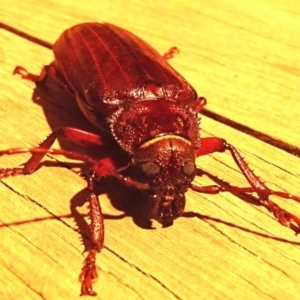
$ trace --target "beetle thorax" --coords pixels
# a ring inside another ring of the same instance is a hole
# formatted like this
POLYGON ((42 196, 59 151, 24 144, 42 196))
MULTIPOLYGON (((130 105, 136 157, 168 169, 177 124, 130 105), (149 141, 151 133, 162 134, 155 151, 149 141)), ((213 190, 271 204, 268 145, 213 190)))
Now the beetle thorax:
MULTIPOLYGON (((199 120, 195 112, 190 107, 184 107, 173 101, 165 100, 145 100, 133 104, 127 107, 122 107, 111 116, 108 120, 110 124, 111 133, 119 144, 122 149, 132 154, 139 148, 142 153, 144 149, 153 149, 153 144, 155 149, 167 149, 171 147, 166 142, 170 135, 185 138, 187 142, 181 141, 182 147, 186 147, 191 142, 195 148, 200 147, 199 124, 199 120)), ((177 137, 176 149, 181 149, 177 137)))

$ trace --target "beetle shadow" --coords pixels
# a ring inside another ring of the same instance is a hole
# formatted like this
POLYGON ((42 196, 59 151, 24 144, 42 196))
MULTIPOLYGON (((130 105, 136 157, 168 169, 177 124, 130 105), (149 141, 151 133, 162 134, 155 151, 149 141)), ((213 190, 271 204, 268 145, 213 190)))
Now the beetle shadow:
MULTIPOLYGON (((42 82, 37 82, 32 97, 32 101, 43 109, 46 121, 50 127, 52 132, 64 126, 68 126, 77 128, 103 136, 103 133, 86 118, 81 111, 74 97, 52 76, 46 75, 42 82)), ((151 224, 145 220, 143 207, 144 201, 140 192, 123 185, 117 180, 113 178, 105 178, 101 183, 95 185, 97 195, 100 195, 101 202, 101 194, 106 193, 113 207, 122 212, 119 216, 114 216, 103 213, 105 219, 118 219, 130 216, 139 227, 147 229, 151 228, 151 224)), ((87 189, 83 189, 70 200, 70 206, 71 214, 74 219, 77 226, 77 230, 81 233, 83 242, 86 249, 89 245, 90 241, 90 231, 89 226, 84 215, 79 212, 80 208, 87 203, 88 193, 87 189)), ((58 136, 58 141, 60 148, 70 151, 74 151, 99 158, 106 153, 96 153, 94 149, 88 149, 58 136)), ((65 164, 51 161, 42 161, 38 168, 43 166, 48 167, 58 167, 63 165, 70 169, 79 168, 84 175, 87 171, 89 166, 84 163, 69 163, 65 164)))
MULTIPOLYGON (((103 213, 105 223, 108 220, 118 220, 130 217, 135 224, 136 225, 144 229, 154 229, 151 226, 151 222, 147 221, 145 213, 145 200, 142 193, 124 186, 114 178, 107 178, 103 184, 97 185, 96 190, 101 204, 101 194, 106 193, 110 202, 114 208, 121 212, 117 215, 111 215, 103 213)), ((74 218, 84 246, 84 252, 93 247, 91 238, 90 229, 84 214, 79 212, 78 208, 86 205, 86 200, 88 196, 88 190, 84 189, 74 196, 71 201, 70 209, 72 218, 74 218)), ((244 227, 237 224, 214 217, 195 212, 184 212, 181 217, 188 218, 197 218, 204 222, 208 223, 214 228, 216 223, 218 224, 223 224, 227 226, 256 236, 260 236, 266 239, 273 240, 279 242, 300 246, 300 242, 298 242, 278 237, 244 227)), ((235 195, 242 200, 252 204, 260 205, 252 195, 235 195)))
MULTIPOLYGON (((104 223, 108 220, 119 220, 124 218, 131 217, 134 223, 138 226, 144 229, 153 229, 151 226, 151 222, 147 221, 145 214, 145 200, 141 192, 132 189, 123 185, 114 178, 105 178, 102 183, 95 186, 100 203, 102 202, 101 195, 106 193, 110 202, 114 208, 121 212, 119 215, 110 215, 103 212, 104 223)), ((53 215, 49 215, 49 217, 37 218, 30 220, 17 221, 10 223, 6 223, 0 224, 0 228, 10 226, 17 226, 33 222, 38 222, 53 219, 72 218, 75 222, 76 226, 75 230, 79 233, 84 247, 84 252, 93 247, 92 242, 88 219, 87 208, 85 213, 80 212, 81 208, 87 205, 88 189, 84 188, 76 194, 70 199, 70 214, 57 216, 53 215)), ((182 217, 189 218, 197 218, 210 224, 210 226, 214 227, 213 223, 219 223, 254 235, 284 243, 300 246, 300 242, 290 240, 266 234, 246 228, 230 222, 196 212, 184 212, 182 217)), ((242 195, 235 195, 242 200, 252 204, 260 205, 254 197, 250 195, 242 195)), ((62 167, 58 162, 50 162, 46 161, 41 165, 51 167, 62 167)), ((220 178, 216 181, 220 184, 220 178)))
MULTIPOLYGON (((101 184, 95 184, 95 192, 99 199, 100 205, 104 203, 102 202, 108 200, 115 210, 120 212, 113 215, 104 212, 103 216, 105 224, 109 220, 118 220, 130 217, 137 226, 144 229, 151 229, 151 222, 147 221, 144 206, 145 200, 140 192, 125 186, 116 179, 108 177, 101 180, 101 184), (102 194, 106 194, 108 199, 102 199, 102 194)), ((92 245, 90 229, 88 222, 88 214, 89 210, 87 206, 88 204, 88 189, 86 188, 75 195, 70 202, 70 207, 71 215, 75 222, 78 230, 80 233, 85 250, 91 249, 92 245), (80 212, 84 206, 86 208, 84 213, 80 212)))
MULTIPOLYGON (((83 114, 80 109, 74 96, 69 93, 56 79, 48 75, 40 82, 37 82, 32 95, 32 101, 42 108, 45 118, 50 128, 50 133, 62 127, 66 126, 78 128, 85 131, 97 134, 99 134, 99 129, 90 122, 83 114)), ((59 136, 57 140, 62 149, 67 150, 74 150, 74 143, 59 136)), ((80 152, 89 153, 85 147, 76 144, 76 151, 80 152)), ((41 141, 37 141, 37 143, 41 142, 45 137, 41 137, 41 141)))
MULTIPOLYGON (((32 101, 36 104, 42 107, 45 117, 52 131, 54 131, 64 126, 69 126, 78 128, 92 133, 99 134, 99 129, 89 122, 80 110, 74 97, 64 90, 58 82, 47 75, 43 81, 37 83, 32 96, 32 101)), ((105 178, 105 180, 96 186, 97 195, 100 195, 100 203, 101 201, 101 194, 107 193, 112 206, 122 213, 116 216, 103 213, 105 220, 113 219, 115 220, 127 217, 131 217, 134 223, 141 228, 150 229, 152 224, 145 219, 145 200, 143 197, 142 192, 134 190, 121 184, 120 182, 113 178, 105 178)), ((76 194, 70 201, 70 217, 74 218, 77 228, 81 235, 85 249, 88 249, 91 245, 90 229, 85 217, 79 210, 83 206, 87 203, 88 193, 86 188, 76 194)), ((246 229, 235 224, 230 223, 194 212, 185 212, 182 216, 187 218, 196 217, 204 221, 209 220, 216 222, 223 223, 229 226, 258 235, 284 242, 294 243, 294 242, 266 235, 246 229)), ((58 137, 59 144, 62 149, 74 151, 90 155, 91 150, 78 145, 73 146, 75 144, 58 137)), ((257 199, 253 196, 240 193, 234 195, 253 205, 261 205, 257 199)), ((226 185, 227 183, 212 175, 204 171, 200 170, 198 176, 206 175, 212 179, 216 184, 222 185, 226 185)), ((40 164, 49 167, 58 167, 60 163, 46 162, 40 164)), ((82 163, 77 164, 67 163, 69 168, 76 166, 86 170, 82 163)))

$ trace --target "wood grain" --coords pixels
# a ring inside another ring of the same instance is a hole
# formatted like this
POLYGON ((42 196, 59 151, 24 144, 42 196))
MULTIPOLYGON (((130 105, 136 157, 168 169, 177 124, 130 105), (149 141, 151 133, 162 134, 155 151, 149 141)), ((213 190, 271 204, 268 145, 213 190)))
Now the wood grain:
MULTIPOLYGON (((170 62, 208 101, 208 108, 219 114, 297 147, 299 138, 299 58, 300 4, 296 1, 255 1, 236 4, 236 1, 171 1, 167 2, 115 1, 66 1, 48 0, 40 2, 12 0, 1 6, 0 17, 1 22, 17 28, 31 35, 53 43, 63 30, 77 23, 89 21, 107 21, 128 29, 143 38, 162 53, 172 46, 177 45, 182 52, 170 62)), ((186 215, 176 221, 172 227, 154 230, 145 230, 135 223, 134 217, 126 208, 126 203, 132 201, 131 194, 120 187, 100 196, 105 218, 106 233, 105 248, 98 257, 99 279, 95 285, 99 299, 298 299, 300 290, 298 276, 300 265, 299 238, 289 229, 281 226, 266 209, 234 195, 226 194, 211 196, 188 192, 186 215)), ((21 176, 3 180, 0 185, 0 299, 79 299, 80 286, 77 279, 84 258, 80 235, 76 231, 76 211, 85 212, 84 208, 78 207, 86 197, 85 182, 77 173, 80 166, 62 157, 47 156, 43 166, 30 177, 21 176)), ((65 124, 74 126, 79 123, 86 129, 90 128, 89 123, 82 123, 80 112, 67 106, 67 98, 44 87, 40 88, 11 74, 15 66, 21 65, 36 73, 53 59, 51 51, 0 28, 0 93, 1 105, 0 148, 35 145, 56 128, 65 124)), ((270 187, 300 195, 300 163, 299 158, 203 116, 201 124, 202 134, 224 137, 238 148, 254 170, 270 187)), ((197 164, 207 172, 235 185, 247 185, 228 153, 199 158, 197 164)), ((1 157, 1 167, 15 166, 25 161, 27 156, 1 157)), ((288 210, 300 216, 300 204, 274 199, 288 210)), ((195 181, 202 185, 211 184, 211 180, 205 175, 195 181)), ((74 149, 74 146, 61 141, 54 146, 74 149)))

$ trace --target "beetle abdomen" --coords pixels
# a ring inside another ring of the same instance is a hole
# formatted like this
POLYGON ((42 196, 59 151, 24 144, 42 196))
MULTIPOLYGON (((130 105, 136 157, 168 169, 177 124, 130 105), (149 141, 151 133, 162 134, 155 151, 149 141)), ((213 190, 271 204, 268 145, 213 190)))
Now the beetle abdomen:
POLYGON ((195 91, 178 72, 174 70, 162 56, 149 45, 138 37, 128 31, 108 23, 87 23, 77 25, 65 31, 53 46, 57 67, 78 99, 80 107, 89 118, 99 120, 99 116, 106 117, 121 107, 146 99, 165 99, 191 106, 197 102, 197 95, 195 91))

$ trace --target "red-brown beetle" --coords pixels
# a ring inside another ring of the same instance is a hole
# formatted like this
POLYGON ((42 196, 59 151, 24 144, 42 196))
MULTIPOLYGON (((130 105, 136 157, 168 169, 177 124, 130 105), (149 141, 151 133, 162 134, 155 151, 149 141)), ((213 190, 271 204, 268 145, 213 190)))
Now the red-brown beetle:
POLYGON ((89 194, 92 245, 85 260, 80 277, 82 282, 81 295, 96 295, 92 288, 92 280, 97 277, 96 264, 96 253, 102 249, 104 241, 104 232, 103 217, 98 199, 94 189, 94 182, 108 176, 113 176, 128 186, 144 191, 149 202, 148 220, 154 219, 165 225, 169 225, 183 213, 185 205, 185 194, 189 188, 202 193, 236 192, 257 193, 260 203, 269 209, 280 223, 300 232, 300 219, 284 210, 268 199, 271 194, 299 201, 300 197, 294 196, 287 193, 270 190, 249 168, 247 164, 234 147, 221 138, 200 138, 197 113, 205 106, 207 100, 198 97, 196 92, 186 80, 172 68, 166 60, 172 53, 162 56, 145 42, 133 34, 112 24, 84 23, 73 27, 65 31, 53 46, 55 58, 54 63, 45 68, 40 76, 33 75, 21 67, 16 68, 15 73, 21 74, 23 78, 40 82, 46 74, 53 76, 74 95, 80 108, 86 117, 101 130, 101 136, 70 127, 64 127, 52 133, 36 148, 17 148, 0 151, 0 155, 31 152, 32 156, 22 167, 7 169, 0 169, 0 178, 24 174, 32 174, 46 153, 64 154, 92 164, 87 179, 89 194), (251 186, 245 188, 215 185, 200 187, 192 184, 197 172, 195 161, 197 157, 215 152, 221 152, 230 151, 236 163, 251 186), (58 135, 88 147, 95 146, 107 146, 114 150, 110 157, 104 159, 96 160, 82 154, 60 150, 50 149, 58 135))

